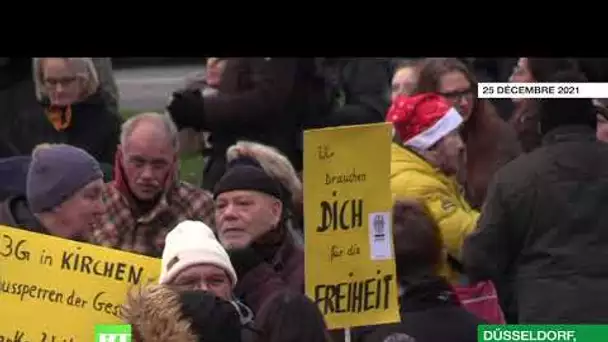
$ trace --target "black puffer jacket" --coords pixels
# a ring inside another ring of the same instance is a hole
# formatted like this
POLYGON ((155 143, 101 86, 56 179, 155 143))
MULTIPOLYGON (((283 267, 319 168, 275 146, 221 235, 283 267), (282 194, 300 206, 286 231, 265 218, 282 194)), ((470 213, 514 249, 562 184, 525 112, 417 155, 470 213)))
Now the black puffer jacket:
POLYGON ((98 92, 81 102, 72 105, 72 118, 70 126, 62 131, 57 131, 46 116, 47 103, 43 102, 39 108, 19 115, 17 123, 12 132, 10 141, 15 145, 21 154, 30 154, 35 146, 42 143, 66 143, 84 149, 102 163, 113 164, 115 154, 118 144, 122 120, 119 115, 111 110, 108 106, 107 101, 102 93, 98 92))

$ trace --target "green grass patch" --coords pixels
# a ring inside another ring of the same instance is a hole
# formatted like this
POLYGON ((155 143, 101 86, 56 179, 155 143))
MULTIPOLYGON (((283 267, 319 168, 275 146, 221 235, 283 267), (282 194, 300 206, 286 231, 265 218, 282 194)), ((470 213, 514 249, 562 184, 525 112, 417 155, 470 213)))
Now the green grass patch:
MULTIPOLYGON (((200 185, 202 180, 203 158, 199 155, 191 155, 187 156, 180 156, 180 179, 189 183, 196 185, 200 185)), ((123 118, 127 119, 133 116, 140 113, 147 112, 142 110, 134 110, 124 109, 120 111, 123 118)))
POLYGON ((143 111, 135 110, 123 109, 125 110, 121 110, 121 114, 124 119, 126 120, 135 115, 141 113, 145 112, 143 111))
POLYGON ((184 157, 180 158, 180 179, 189 183, 196 185, 200 185, 202 180, 203 158, 200 154, 199 156, 184 157))

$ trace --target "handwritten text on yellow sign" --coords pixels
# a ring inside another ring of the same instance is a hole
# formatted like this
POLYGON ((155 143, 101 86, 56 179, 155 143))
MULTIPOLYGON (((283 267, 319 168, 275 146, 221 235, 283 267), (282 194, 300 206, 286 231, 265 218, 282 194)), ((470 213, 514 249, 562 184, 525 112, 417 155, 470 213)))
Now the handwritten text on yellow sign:
POLYGON ((370 125, 306 131, 304 139, 305 145, 304 162, 306 261, 306 294, 314 300, 325 317, 330 329, 387 323, 399 321, 397 294, 390 219, 392 201, 389 183, 391 130, 387 124, 370 125))

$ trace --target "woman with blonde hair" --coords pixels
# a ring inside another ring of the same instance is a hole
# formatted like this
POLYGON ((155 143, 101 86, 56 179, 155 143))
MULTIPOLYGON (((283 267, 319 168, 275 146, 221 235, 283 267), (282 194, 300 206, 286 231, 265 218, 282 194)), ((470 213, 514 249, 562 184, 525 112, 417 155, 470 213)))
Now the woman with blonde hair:
POLYGON ((36 97, 42 108, 44 114, 37 112, 19 117, 16 129, 23 131, 15 135, 15 139, 20 140, 17 145, 22 147, 22 152, 27 152, 40 143, 66 143, 84 149, 102 163, 112 164, 119 139, 121 120, 120 116, 111 109, 105 93, 101 91, 99 78, 92 59, 87 57, 77 57, 73 58, 33 58, 33 73, 36 97))

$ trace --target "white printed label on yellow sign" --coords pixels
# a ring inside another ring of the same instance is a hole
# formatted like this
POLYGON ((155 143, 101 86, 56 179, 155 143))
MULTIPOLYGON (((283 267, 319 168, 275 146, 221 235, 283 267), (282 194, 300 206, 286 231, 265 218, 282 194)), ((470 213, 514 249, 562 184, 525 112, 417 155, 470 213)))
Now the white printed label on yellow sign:
POLYGON ((304 135, 304 185, 306 294, 316 303, 323 314, 329 328, 334 329, 399 322, 397 285, 391 230, 392 195, 389 186, 391 130, 390 124, 377 124, 306 131, 304 135))
POLYGON ((120 323, 120 311, 128 290, 133 286, 157 281, 160 270, 160 260, 148 257, 17 229, 4 226, 0 226, 0 336, 0 341, 14 340, 17 336, 22 341, 43 341, 88 342, 94 339, 95 325, 120 323))
POLYGON ((384 213, 371 213, 369 216, 369 234, 371 257, 372 260, 384 260, 393 258, 392 252, 393 252, 391 216, 389 211, 384 213))

